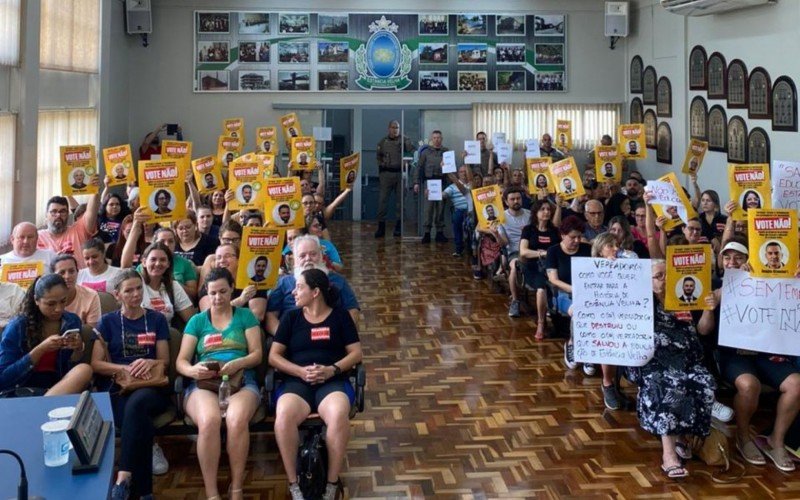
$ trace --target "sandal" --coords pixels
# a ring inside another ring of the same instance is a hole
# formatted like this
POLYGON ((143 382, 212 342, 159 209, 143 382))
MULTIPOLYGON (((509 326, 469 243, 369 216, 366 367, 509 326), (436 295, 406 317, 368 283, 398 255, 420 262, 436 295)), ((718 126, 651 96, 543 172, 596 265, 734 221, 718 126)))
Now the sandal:
POLYGON ((536 327, 538 328, 537 329, 534 338, 537 341, 543 341, 545 338, 545 334, 544 327, 545 326, 541 325, 536 327))
POLYGON ((692 456, 692 451, 690 447, 685 443, 678 441, 675 445, 676 454, 683 460, 691 460, 692 456))
POLYGON ((795 466, 784 447, 776 448, 771 447, 766 436, 760 435, 755 438, 755 443, 763 454, 773 462, 778 469, 784 472, 791 472, 795 470, 795 466))
POLYGON ((672 479, 678 479, 688 477, 689 473, 687 469, 680 465, 675 465, 667 467, 663 464, 661 466, 662 471, 667 478, 672 479))
POLYGON ((766 460, 756 444, 754 443, 752 439, 745 442, 736 439, 736 447, 744 460, 750 464, 760 466, 766 465, 766 460))

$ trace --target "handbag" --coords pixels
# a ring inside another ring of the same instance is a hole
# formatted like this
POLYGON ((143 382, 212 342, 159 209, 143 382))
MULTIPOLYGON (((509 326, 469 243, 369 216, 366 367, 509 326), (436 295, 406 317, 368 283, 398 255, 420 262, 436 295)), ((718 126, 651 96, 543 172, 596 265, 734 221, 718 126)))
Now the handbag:
POLYGON ((712 425, 708 436, 704 438, 695 436, 691 439, 690 444, 693 454, 709 466, 718 467, 716 471, 710 473, 705 471, 698 471, 698 472, 709 475, 713 482, 721 484, 735 483, 740 480, 745 471, 745 466, 731 459, 729 442, 728 437, 724 431, 712 425), (731 477, 724 479, 717 477, 716 473, 723 473, 731 471, 731 464, 735 464, 740 468, 739 472, 731 477))
MULTIPOLYGON (((197 380, 196 384, 198 388, 210 391, 218 394, 222 380, 222 376, 208 379, 197 380)), ((243 380, 244 370, 240 370, 229 377, 228 380, 231 396, 240 390, 243 384, 243 380)))

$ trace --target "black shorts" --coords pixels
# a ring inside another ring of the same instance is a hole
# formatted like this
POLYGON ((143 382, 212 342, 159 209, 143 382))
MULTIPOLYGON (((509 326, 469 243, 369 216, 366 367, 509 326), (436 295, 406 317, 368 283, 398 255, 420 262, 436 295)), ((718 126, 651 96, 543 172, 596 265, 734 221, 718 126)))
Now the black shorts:
POLYGON ((291 378, 282 382, 278 387, 276 391, 276 401, 284 394, 290 393, 298 395, 309 404, 312 413, 316 413, 319 405, 329 394, 336 392, 342 392, 346 394, 352 406, 355 400, 355 392, 349 380, 343 379, 337 379, 331 380, 319 385, 311 385, 295 378, 291 378))
POLYGON ((547 278, 539 268, 539 261, 538 260, 530 260, 523 264, 523 271, 526 285, 533 289, 546 289, 547 285, 547 278))

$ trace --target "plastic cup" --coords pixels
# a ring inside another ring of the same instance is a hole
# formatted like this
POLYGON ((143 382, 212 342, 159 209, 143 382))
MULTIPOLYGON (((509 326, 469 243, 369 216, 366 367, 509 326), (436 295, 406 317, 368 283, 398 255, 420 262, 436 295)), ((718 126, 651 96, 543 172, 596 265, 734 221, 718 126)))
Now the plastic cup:
POLYGON ((48 421, 40 426, 43 433, 44 461, 45 466, 50 467, 58 467, 67 464, 69 460, 69 446, 70 442, 66 432, 69 422, 65 420, 48 421))
POLYGON ((48 412, 48 417, 50 421, 57 420, 70 420, 74 413, 76 408, 72 406, 62 407, 56 408, 48 412))

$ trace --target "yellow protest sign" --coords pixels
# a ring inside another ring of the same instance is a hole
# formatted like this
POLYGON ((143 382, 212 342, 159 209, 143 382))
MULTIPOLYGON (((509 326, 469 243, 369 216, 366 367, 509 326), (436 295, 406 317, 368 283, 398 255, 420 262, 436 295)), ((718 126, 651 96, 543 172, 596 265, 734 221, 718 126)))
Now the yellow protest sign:
POLYGON ((262 168, 254 155, 249 154, 241 157, 233 161, 229 169, 228 184, 230 190, 234 192, 234 199, 229 202, 229 205, 232 210, 243 210, 262 209, 265 201, 264 178, 262 168))
POLYGON ((747 212, 749 263, 752 270, 751 275, 759 277, 794 277, 797 268, 798 256, 798 239, 797 210, 759 209, 752 209, 747 212))
POLYGON ((301 125, 296 113, 289 113, 280 117, 280 121, 285 140, 287 143, 294 137, 299 137, 303 135, 301 125))
POLYGON ((176 160, 181 165, 181 169, 185 171, 189 168, 191 162, 192 142, 182 141, 163 140, 162 144, 161 153, 161 161, 172 160, 176 160))
POLYGON ((667 266, 665 302, 665 309, 669 311, 678 311, 701 310, 706 309, 705 302, 706 297, 712 293, 711 282, 712 258, 712 250, 709 244, 701 245, 673 245, 667 246, 667 266))
POLYGON ((258 127, 256 130, 256 140, 257 152, 262 153, 278 154, 277 135, 276 127, 272 126, 270 127, 258 127))
POLYGON ((275 229, 248 226, 243 228, 243 233, 240 250, 239 263, 236 278, 236 288, 243 289, 253 284, 258 290, 268 290, 274 287, 277 282, 284 239, 286 231, 281 229, 275 229))
POLYGON ((221 170, 215 156, 210 155, 193 160, 191 163, 196 185, 200 194, 210 194, 218 190, 225 190, 224 180, 221 173, 221 170))
POLYGON ((576 165, 573 157, 570 157, 550 165, 550 172, 557 193, 561 195, 563 199, 570 200, 586 194, 576 165))
POLYGON ((244 130, 244 118, 229 118, 223 120, 222 125, 222 134, 231 137, 238 138, 242 140, 242 147, 245 141, 244 130))
POLYGON ((300 170, 307 171, 316 169, 315 144, 314 137, 308 136, 293 137, 290 141, 291 152, 290 157, 290 170, 300 170))
POLYGON ((644 125, 640 123, 638 124, 620 124, 618 130, 618 148, 623 159, 646 159, 647 153, 645 138, 644 125))
POLYGON ((708 142, 696 139, 692 139, 686 153, 681 171, 685 174, 695 174, 699 171, 708 148, 708 142))
POLYGON ((3 264, 0 273, 0 281, 7 283, 14 283, 27 290, 36 278, 42 275, 44 271, 44 263, 41 261, 31 261, 25 262, 3 264))
POLYGON ((551 157, 539 157, 535 158, 526 158, 526 163, 528 183, 528 188, 530 196, 535 196, 543 191, 547 193, 555 193, 555 184, 551 176, 549 167, 552 162, 551 157))
POLYGON ((135 182, 135 171, 131 149, 129 144, 123 145, 104 148, 102 151, 106 175, 110 177, 110 181, 109 186, 126 185, 135 182))
POLYGON ((622 177, 622 159, 619 153, 617 146, 609 146, 597 145, 595 148, 595 170, 597 182, 607 182, 612 181, 616 183, 621 183, 622 177))
POLYGON ((492 226, 505 223, 505 214, 503 209, 502 194, 502 189, 497 184, 483 187, 470 190, 471 191, 478 220, 478 228, 488 230, 492 226))
POLYGON ((572 149, 572 122, 569 120, 557 120, 556 125, 556 147, 559 149, 564 149, 568 150, 572 149))
POLYGON ((90 182, 91 177, 97 174, 97 165, 95 149, 94 145, 77 145, 73 146, 60 146, 60 166, 62 185, 62 192, 64 196, 76 195, 93 194, 98 193, 98 186, 92 185, 90 182))
POLYGON ((142 206, 153 216, 152 223, 168 222, 185 218, 186 206, 185 173, 177 160, 167 160, 165 161, 138 161, 138 181, 140 189, 140 198, 142 206))
POLYGON ((227 168, 231 162, 240 156, 243 149, 243 144, 241 138, 238 138, 230 136, 218 136, 217 160, 221 167, 227 168))
MULTIPOLYGON (((686 218, 687 220, 699 217, 697 213, 679 182, 674 172, 670 172, 657 180, 663 182, 669 182, 673 187, 681 204, 686 211, 686 218)), ((667 206, 652 204, 655 214, 659 217, 664 215, 667 219, 662 228, 664 230, 668 232, 685 223, 680 216, 680 212, 676 206, 667 206)))
POLYGON ((301 202, 302 195, 299 177, 289 177, 287 178, 271 178, 264 181, 267 187, 265 210, 265 220, 269 227, 275 228, 290 229, 294 228, 299 229, 305 226, 304 215, 301 202))
POLYGON ((343 191, 347 188, 351 188, 357 177, 360 166, 360 153, 355 153, 340 159, 340 190, 343 191))
POLYGON ((275 159, 275 155, 267 153, 256 153, 255 156, 256 160, 260 165, 262 169, 263 178, 267 178, 275 176, 279 176, 279 172, 277 170, 277 165, 275 159))
POLYGON ((771 186, 769 164, 729 164, 729 178, 730 198, 738 203, 738 207, 732 214, 733 220, 742 221, 748 219, 747 212, 752 209, 771 208, 771 186))

